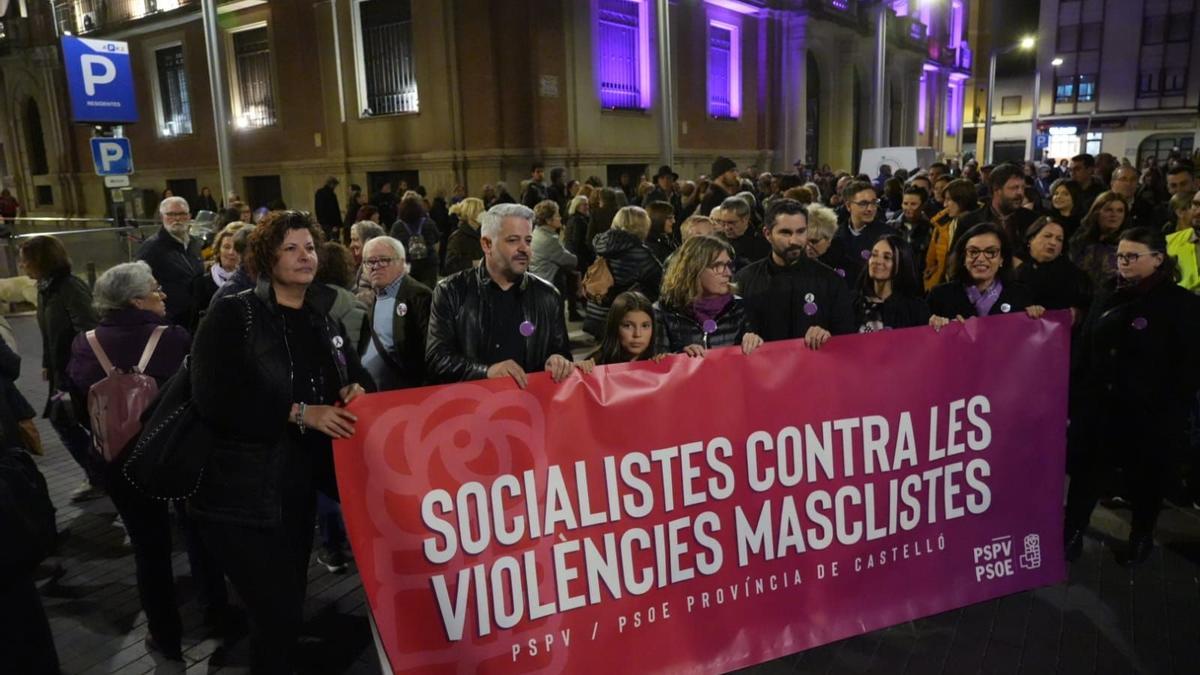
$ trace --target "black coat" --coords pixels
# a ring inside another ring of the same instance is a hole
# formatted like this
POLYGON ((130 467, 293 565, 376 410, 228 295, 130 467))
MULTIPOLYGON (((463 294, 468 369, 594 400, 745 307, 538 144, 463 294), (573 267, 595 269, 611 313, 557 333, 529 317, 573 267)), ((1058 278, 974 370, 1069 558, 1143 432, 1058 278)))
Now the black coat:
POLYGON ((901 295, 893 293, 882 303, 872 307, 864 295, 860 292, 854 303, 856 324, 860 332, 872 332, 879 329, 867 327, 869 323, 878 322, 880 328, 896 329, 928 325, 930 314, 929 306, 923 298, 901 295))
MULTIPOLYGON (((214 435, 214 446, 199 489, 189 502, 189 512, 202 519, 260 527, 277 526, 281 521, 285 474, 294 462, 331 465, 331 443, 316 430, 307 430, 321 446, 319 457, 312 456, 311 447, 296 442, 289 412, 294 401, 291 356, 282 315, 269 282, 263 278, 256 288, 215 302, 194 339, 190 369, 193 403, 200 418, 214 435)), ((320 283, 310 285, 303 303, 318 343, 327 347, 325 368, 337 374, 337 382, 326 383, 336 391, 353 382, 373 391, 371 379, 361 365, 357 353, 336 322, 328 316, 334 300, 334 291, 320 283)))
POLYGON ((820 326, 836 335, 856 333, 852 303, 853 296, 842 277, 818 261, 804 257, 785 269, 775 265, 772 258, 768 257, 739 271, 735 278, 740 296, 744 299, 748 320, 757 334, 767 341, 802 338, 811 326, 820 326), (811 315, 804 312, 810 293, 817 312, 811 315))
POLYGON ((741 236, 728 240, 735 252, 735 269, 741 269, 753 263, 764 259, 771 255, 772 251, 770 243, 759 234, 757 234, 751 225, 741 236))
POLYGON ((331 187, 326 186, 317 190, 314 195, 314 214, 318 222, 327 234, 342 225, 342 215, 335 190, 331 187))
POLYGON ((628 290, 638 290, 652 300, 658 297, 662 279, 662 266, 648 246, 636 236, 623 230, 610 229, 597 235, 593 241, 593 248, 597 255, 606 259, 614 281, 610 297, 628 290))
MULTIPOLYGON (((966 318, 978 316, 974 305, 969 299, 965 285, 956 281, 951 281, 933 288, 928 297, 928 304, 932 315, 953 319, 959 316, 966 318)), ((1015 281, 1008 281, 989 311, 989 316, 1023 311, 1029 306, 1035 304, 1028 288, 1015 281)))
POLYGON ((145 241, 136 254, 136 259, 147 262, 166 295, 167 316, 172 322, 187 327, 193 317, 192 280, 204 271, 201 255, 202 241, 196 237, 190 237, 186 246, 161 227, 157 233, 145 241))
POLYGON ((42 337, 43 355, 42 366, 47 372, 49 393, 52 397, 55 391, 73 391, 66 370, 70 360, 72 342, 77 334, 95 328, 98 319, 92 306, 92 297, 86 283, 65 270, 52 277, 39 282, 37 320, 42 337))
POLYGON ((1038 263, 1030 258, 1014 270, 1013 279, 1027 286, 1032 296, 1032 303, 1051 310, 1075 308, 1085 313, 1091 301, 1090 282, 1087 275, 1072 264, 1066 255, 1061 255, 1048 263, 1038 263))
POLYGON ((1200 335, 1200 299, 1162 275, 1156 275, 1143 286, 1117 290, 1115 278, 1100 290, 1076 342, 1075 387, 1082 396, 1080 424, 1085 428, 1098 428, 1110 423, 1136 428, 1153 437, 1168 438, 1182 434, 1200 382, 1200 355, 1195 346, 1196 335, 1200 335), (1114 420, 1113 411, 1120 411, 1114 420))
POLYGON ((882 236, 898 233, 894 229, 881 220, 867 224, 856 236, 852 231, 848 222, 840 226, 833 238, 841 243, 848 273, 850 267, 854 267, 855 276, 850 278, 856 278, 858 270, 862 268, 874 245, 882 236))
POLYGON ((679 353, 687 346, 695 344, 710 348, 739 345, 745 333, 755 331, 748 325, 744 300, 735 295, 725 309, 714 318, 718 328, 712 333, 706 334, 701 323, 685 310, 664 306, 660 303, 654 303, 656 352, 661 353, 679 353))
MULTIPOLYGON (((484 264, 477 269, 468 269, 445 278, 434 288, 426 347, 427 377, 431 383, 447 383, 485 378, 490 364, 483 361, 490 341, 491 307, 485 292, 488 285, 495 285, 484 264)), ((562 301, 558 292, 550 283, 526 273, 518 283, 524 318, 535 326, 535 333, 525 338, 525 362, 520 365, 528 372, 540 372, 551 355, 558 354, 569 360, 571 355, 562 301)))
POLYGON ((448 238, 444 273, 448 275, 461 271, 472 268, 475 261, 479 260, 483 257, 483 253, 480 240, 480 232, 465 221, 460 221, 456 229, 448 238))

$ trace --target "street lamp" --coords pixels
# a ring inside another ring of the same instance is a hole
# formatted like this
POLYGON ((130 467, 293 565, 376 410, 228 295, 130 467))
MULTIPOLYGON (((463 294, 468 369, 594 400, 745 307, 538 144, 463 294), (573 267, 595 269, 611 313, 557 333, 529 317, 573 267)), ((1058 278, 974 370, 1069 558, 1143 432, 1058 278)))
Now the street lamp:
POLYGON ((1018 50, 1028 50, 1034 48, 1036 44, 1036 36, 1025 36, 1017 43, 1001 49, 993 49, 990 54, 988 88, 986 106, 985 131, 985 144, 981 153, 984 165, 990 163, 992 153, 990 148, 993 144, 991 134, 997 57, 1018 50))
MULTIPOLYGON (((1038 157, 1037 145, 1041 81, 1041 65, 1035 66, 1035 76, 1033 88, 1033 102, 1031 112, 1031 127, 1028 157, 1031 160, 1036 161, 1038 157)), ((1056 68, 1063 63, 1062 57, 1055 57, 1050 63, 1052 67, 1056 68)))

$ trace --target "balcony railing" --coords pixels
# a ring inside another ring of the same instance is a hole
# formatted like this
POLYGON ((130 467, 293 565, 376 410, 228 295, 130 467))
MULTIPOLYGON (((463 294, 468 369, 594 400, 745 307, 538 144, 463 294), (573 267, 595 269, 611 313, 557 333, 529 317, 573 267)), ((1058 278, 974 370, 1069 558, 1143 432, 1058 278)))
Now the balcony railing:
POLYGON ((198 7, 201 0, 55 0, 54 6, 60 34, 70 33, 76 35, 85 35, 111 29, 126 23, 171 12, 184 7, 198 7))

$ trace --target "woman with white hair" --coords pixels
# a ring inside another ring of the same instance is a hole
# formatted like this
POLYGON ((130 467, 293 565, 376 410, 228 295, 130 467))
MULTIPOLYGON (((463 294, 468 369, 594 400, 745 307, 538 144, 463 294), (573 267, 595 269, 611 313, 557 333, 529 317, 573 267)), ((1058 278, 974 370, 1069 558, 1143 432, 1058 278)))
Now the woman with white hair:
MULTIPOLYGON (((166 319, 166 296, 147 263, 141 261, 116 265, 97 278, 92 300, 101 322, 94 331, 80 332, 73 341, 67 373, 75 388, 84 394, 114 369, 131 373, 141 364, 140 372, 156 379, 160 386, 178 370, 189 350, 191 339, 188 331, 166 319)), ((122 518, 134 549, 138 592, 148 621, 147 647, 172 660, 181 660, 182 626, 176 601, 172 564, 171 526, 167 503, 149 499, 131 485, 122 474, 123 456, 105 465, 107 490, 122 518)), ((209 612, 227 611, 227 597, 223 577, 210 560, 181 510, 181 521, 188 541, 189 559, 196 563, 192 575, 202 586, 202 596, 209 612)))

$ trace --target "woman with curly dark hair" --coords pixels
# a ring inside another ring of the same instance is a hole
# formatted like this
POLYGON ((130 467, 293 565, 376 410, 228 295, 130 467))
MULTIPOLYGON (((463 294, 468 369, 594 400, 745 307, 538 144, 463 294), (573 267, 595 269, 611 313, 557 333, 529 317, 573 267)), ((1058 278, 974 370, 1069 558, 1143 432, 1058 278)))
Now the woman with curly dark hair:
POLYGON ((1012 279, 1014 256, 1011 242, 1003 229, 991 223, 981 223, 967 230, 955 243, 950 260, 951 272, 949 281, 934 288, 927 299, 932 314, 928 324, 939 330, 951 321, 1022 311, 1032 318, 1039 318, 1045 312, 1044 307, 1035 304, 1028 289, 1012 279))
POLYGON ((335 496, 330 439, 353 436, 356 418, 342 407, 373 385, 348 338, 329 315, 335 291, 315 281, 321 232, 307 214, 293 211, 270 212, 248 240, 246 262, 259 281, 255 289, 217 300, 198 330, 192 350, 192 399, 198 416, 213 436, 212 453, 199 488, 189 501, 189 511, 199 523, 205 544, 215 552, 245 604, 251 621, 253 672, 292 672, 305 595, 317 489, 335 496))

